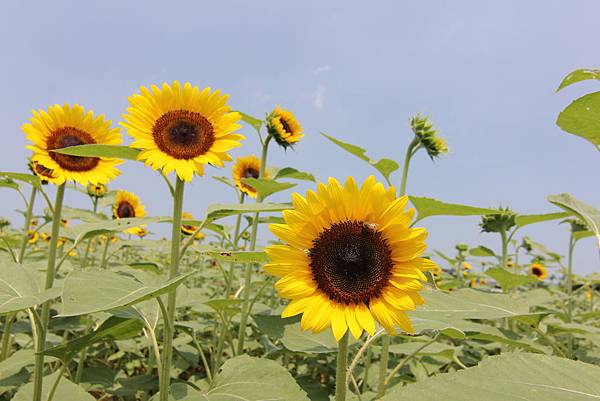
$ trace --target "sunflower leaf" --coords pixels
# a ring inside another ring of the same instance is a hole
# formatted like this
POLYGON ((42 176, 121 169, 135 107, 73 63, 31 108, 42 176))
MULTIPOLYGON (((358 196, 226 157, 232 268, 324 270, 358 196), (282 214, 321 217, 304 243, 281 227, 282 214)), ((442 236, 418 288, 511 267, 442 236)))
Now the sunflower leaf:
POLYGON ((255 212, 279 212, 290 209, 291 205, 287 203, 256 203, 252 204, 213 204, 208 206, 206 221, 209 222, 219 219, 244 213, 255 212))
POLYGON ((549 213, 545 214, 523 215, 516 215, 515 220, 516 226, 519 228, 532 224, 542 222, 554 220, 567 217, 569 216, 569 213, 564 212, 560 213, 549 213))
POLYGON ((7 179, 7 182, 14 180, 25 182, 39 189, 41 185, 41 180, 37 176, 30 174, 23 173, 7 172, 0 172, 0 178, 4 178, 7 179))
POLYGON ((432 401, 440 399, 440 389, 443 389, 443 400, 448 401, 480 400, 493 401, 533 401, 596 400, 600 398, 600 384, 597 379, 600 374, 600 367, 582 362, 559 357, 527 353, 504 353, 501 355, 488 357, 476 367, 449 373, 440 374, 417 383, 397 387, 384 397, 382 401, 432 401))
POLYGON ((74 156, 87 157, 94 157, 115 158, 131 160, 137 160, 137 157, 141 150, 126 146, 100 144, 89 144, 85 145, 80 145, 51 150, 52 152, 74 156))
POLYGON ((278 182, 273 180, 267 179, 243 178, 242 182, 250 186, 256 190, 258 194, 263 200, 272 194, 283 191, 287 189, 292 188, 298 184, 286 182, 278 182))
MULTIPOLYGON (((95 398, 87 392, 80 386, 76 384, 64 377, 57 382, 57 378, 63 373, 58 370, 53 373, 44 377, 43 382, 41 400, 47 400, 52 391, 54 395, 53 400, 86 401, 95 401, 95 398), (53 383, 58 383, 56 387, 53 391, 53 383)), ((20 387, 12 400, 13 401, 31 401, 34 397, 34 382, 30 382, 20 387)))
POLYGON ((241 251, 219 250, 200 251, 199 254, 208 257, 228 262, 243 263, 264 263, 269 262, 270 259, 264 251, 241 251))
POLYGON ((236 111, 241 115, 242 122, 243 121, 251 126, 259 133, 263 124, 263 121, 259 119, 253 117, 240 111, 236 111))
POLYGON ((273 179, 276 180, 282 178, 286 178, 316 182, 315 178, 311 173, 303 172, 291 167, 285 167, 277 170, 273 179))
POLYGON ((469 249, 469 254, 473 256, 484 257, 494 257, 496 256, 493 250, 482 245, 477 246, 477 247, 469 249))
POLYGON ((600 210, 599 210, 588 204, 579 200, 567 193, 563 193, 561 194, 548 196, 548 201, 574 215, 584 221, 590 229, 595 234, 598 241, 598 245, 600 246, 600 210))
POLYGON ((366 155, 366 149, 359 147, 359 146, 344 142, 337 139, 324 133, 320 133, 325 137, 343 149, 371 165, 382 174, 388 183, 390 182, 390 175, 395 171, 399 169, 400 165, 395 161, 391 159, 385 158, 375 161, 366 155))
POLYGON ((559 115, 556 124, 562 129, 567 132, 585 139, 590 142, 600 151, 600 92, 595 92, 586 95, 574 101, 563 110, 559 115))
POLYGON ((522 285, 536 283, 538 280, 534 277, 527 275, 523 275, 510 272, 503 268, 495 267, 496 268, 491 268, 485 271, 485 274, 492 278, 501 286, 503 290, 507 291, 513 288, 518 287, 522 285))
POLYGON ((596 80, 600 80, 600 69, 578 69, 568 74, 562 81, 556 91, 557 92, 565 88, 566 87, 578 82, 592 79, 596 80))
POLYGON ((410 201, 416 209, 418 213, 417 219, 414 222, 419 221, 427 217, 439 215, 440 216, 472 216, 490 214, 502 213, 502 211, 497 209, 483 208, 465 205, 447 203, 431 198, 423 197, 409 196, 410 201))

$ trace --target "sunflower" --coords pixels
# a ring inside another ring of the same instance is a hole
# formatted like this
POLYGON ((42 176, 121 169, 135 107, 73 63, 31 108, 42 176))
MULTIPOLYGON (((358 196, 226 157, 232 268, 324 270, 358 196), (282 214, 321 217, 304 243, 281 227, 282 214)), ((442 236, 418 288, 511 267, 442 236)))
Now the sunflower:
POLYGON ((178 81, 174 81, 171 86, 164 82, 161 89, 154 85, 149 89, 140 87, 141 94, 135 94, 129 97, 130 106, 123 118, 127 121, 121 124, 135 140, 130 146, 143 150, 139 153, 138 158, 154 169, 162 169, 165 174, 175 171, 180 179, 190 182, 194 173, 203 175, 205 163, 223 167, 223 161, 232 161, 231 157, 226 152, 239 146, 244 137, 234 132, 241 127, 237 122, 242 118, 239 113, 231 111, 227 105, 228 95, 221 95, 220 90, 212 91, 209 87, 202 90, 188 82, 181 87, 178 81))
POLYGON ((278 106, 268 115, 266 125, 269 135, 274 138, 279 145, 285 148, 292 146, 304 136, 302 133, 302 128, 293 113, 278 106))
POLYGON ((472 268, 471 264, 467 262, 463 262, 462 265, 463 265, 463 269, 466 270, 471 270, 472 268))
MULTIPOLYGON (((146 214, 145 209, 138 196, 131 192, 121 190, 117 191, 115 202, 113 206, 113 218, 117 219, 126 218, 135 218, 144 217, 146 214)), ((133 227, 126 230, 131 234, 137 234, 137 232, 141 227, 133 227)))
POLYGON ((97 198, 101 198, 105 196, 107 192, 107 188, 106 185, 102 184, 92 184, 90 183, 87 187, 87 192, 90 197, 97 198))
POLYGON ((28 244, 34 244, 38 241, 39 237, 39 233, 37 231, 33 231, 29 230, 28 233, 28 244))
POLYGON ((42 239, 44 242, 49 243, 51 239, 51 236, 49 234, 42 232, 41 235, 42 239))
MULTIPOLYGON (((257 192, 254 188, 242 181, 243 178, 259 178, 261 164, 260 159, 253 155, 243 157, 238 157, 232 169, 232 174, 236 187, 245 194, 253 198, 256 198, 257 192)), ((264 178, 269 178, 268 172, 264 171, 264 178)))
POLYGON ((387 189, 371 175, 359 189, 353 177, 349 177, 343 188, 337 180, 330 178, 328 184, 319 183, 317 192, 308 191, 306 197, 293 193, 293 209, 282 212, 286 224, 270 224, 270 230, 286 244, 267 247, 266 251, 273 262, 264 266, 265 271, 280 278, 276 285, 280 297, 292 299, 282 314, 283 318, 301 314, 301 329, 319 332, 330 326, 336 339, 341 339, 349 329, 356 339, 365 330, 373 336, 376 320, 391 334, 395 334, 397 325, 406 332, 414 332, 411 323, 405 312, 425 302, 419 293, 426 278, 422 271, 436 268, 433 261, 419 257, 426 248, 424 241, 427 235, 424 228, 409 228, 415 209, 404 211, 408 201, 406 196, 396 199, 393 186, 387 189))
POLYGON ((139 238, 143 238, 148 235, 148 231, 146 228, 142 227, 135 227, 130 230, 130 232, 133 234, 139 237, 139 238))
POLYGON ((54 171, 44 166, 40 163, 36 161, 30 161, 29 166, 31 170, 40 180, 42 185, 46 185, 51 180, 56 178, 54 171))
POLYGON ((67 219, 61 219, 61 222, 60 222, 63 227, 68 227, 70 223, 71 222, 67 219))
MULTIPOLYGON (((182 234, 189 236, 194 234, 198 228, 197 226, 182 224, 181 229, 182 234)), ((191 214, 187 212, 183 212, 182 215, 182 220, 194 220, 194 216, 191 214)), ((201 232, 197 232, 194 238, 198 240, 204 239, 205 235, 201 232)))
POLYGON ((85 157, 72 156, 56 153, 51 150, 86 144, 104 144, 117 145, 122 142, 119 128, 110 128, 111 120, 105 120, 103 115, 95 117, 92 111, 85 111, 83 107, 77 104, 71 106, 66 104, 62 106, 56 105, 49 107, 47 111, 42 110, 34 111, 29 123, 21 126, 27 137, 33 144, 26 147, 34 152, 31 160, 34 165, 34 172, 45 180, 55 184, 61 184, 68 180, 74 180, 84 186, 90 183, 106 183, 120 174, 116 166, 123 161, 111 158, 85 157))
POLYGON ((543 281, 548 275, 548 273, 546 269, 542 264, 538 263, 532 263, 529 270, 530 274, 537 277, 538 280, 543 281))

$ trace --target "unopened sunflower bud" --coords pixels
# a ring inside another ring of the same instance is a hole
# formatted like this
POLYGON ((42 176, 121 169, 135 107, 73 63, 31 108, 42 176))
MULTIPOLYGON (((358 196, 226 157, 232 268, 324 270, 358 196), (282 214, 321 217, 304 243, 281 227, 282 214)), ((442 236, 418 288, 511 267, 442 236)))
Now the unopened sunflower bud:
POLYGON ((101 198, 105 196, 107 192, 107 187, 103 184, 92 184, 90 183, 87 187, 87 192, 90 197, 99 198, 101 198))
POLYGON ((278 106, 267 116, 266 123, 267 130, 269 134, 281 147, 286 148, 293 146, 297 142, 304 136, 302 133, 302 128, 293 113, 278 106))
POLYGON ((424 148, 432 159, 448 152, 448 147, 446 141, 438 136, 438 131, 434 129, 432 124, 429 120, 429 116, 422 117, 418 114, 412 118, 410 122, 411 128, 419 142, 420 146, 424 148))
POLYGON ((500 233, 501 232, 506 232, 516 224, 515 220, 516 214, 508 209, 509 208, 503 209, 501 208, 502 213, 491 214, 482 216, 482 220, 480 226, 483 232, 491 233, 494 232, 500 233))

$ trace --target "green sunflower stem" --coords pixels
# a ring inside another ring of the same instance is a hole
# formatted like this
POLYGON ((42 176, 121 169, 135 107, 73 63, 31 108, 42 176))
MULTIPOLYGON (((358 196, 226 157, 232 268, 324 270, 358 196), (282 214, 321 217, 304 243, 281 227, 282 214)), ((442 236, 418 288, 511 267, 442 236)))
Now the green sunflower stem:
POLYGON ((386 380, 389 357, 390 335, 386 333, 383 337, 382 341, 381 358, 380 357, 379 372, 378 382, 377 397, 380 398, 385 395, 386 385, 386 380))
MULTIPOLYGON (((40 322, 40 329, 35 340, 35 352, 36 350, 34 373, 34 386, 33 401, 41 401, 44 369, 44 355, 40 354, 45 348, 46 334, 49 320, 49 316, 51 301, 46 301, 42 306, 40 322)), ((56 255, 61 219, 61 214, 65 190, 65 184, 63 183, 57 187, 51 233, 47 266, 45 284, 45 289, 49 289, 53 286, 55 275, 56 255)))
POLYGON ((508 247, 509 240, 508 242, 508 240, 506 231, 500 231, 502 245, 501 264, 504 269, 508 268, 507 267, 508 247))
POLYGON ((415 148, 419 143, 419 139, 415 135, 415 137, 408 147, 404 160, 400 189, 399 196, 404 196, 406 193, 406 188, 408 175, 410 164, 411 159, 414 154, 413 152, 415 148))
MULTIPOLYGON (((246 327, 251 305, 250 300, 252 271, 255 265, 247 264, 246 267, 244 281, 243 304, 238 336, 237 350, 236 354, 238 355, 243 354, 246 331, 246 327)), ((262 147, 261 162, 259 178, 264 178, 268 152, 268 147, 272 137, 269 135, 265 140, 262 147)), ((258 228, 259 212, 256 212, 253 219, 249 251, 254 251, 256 247, 257 235, 258 228)), ((257 203, 262 203, 262 198, 259 193, 257 197, 257 203)))
MULTIPOLYGON (((571 231, 569 242, 568 258, 567 269, 567 277, 566 282, 568 298, 567 305, 567 319, 568 323, 572 323, 573 307, 573 284, 572 280, 573 260, 573 255, 575 244, 575 240, 571 231)), ((570 334, 568 340, 568 355, 571 359, 573 356, 573 336, 574 335, 570 334)))
POLYGON ((346 378, 348 373, 347 371, 348 349, 348 343, 349 337, 348 330, 340 340, 338 344, 338 351, 336 371, 335 401, 345 401, 347 392, 347 382, 346 378))
POLYGON ((11 313, 7 315, 6 314, 3 330, 1 345, 0 358, 0 362, 5 360, 10 356, 11 334, 10 335, 11 328, 16 316, 16 313, 11 313))
MULTIPOLYGON (((166 314, 163 314, 164 324, 163 352, 162 365, 160 371, 159 381, 160 401, 168 401, 169 397, 170 375, 173 349, 172 347, 174 332, 174 327, 176 303, 176 290, 174 289, 168 293, 166 314)), ((181 237, 182 210, 184 190, 184 181, 177 177, 174 195, 173 208, 172 237, 171 235, 171 260, 168 279, 172 279, 177 276, 180 257, 179 257, 181 237)))
MULTIPOLYGON (((233 242, 233 249, 238 250, 239 235, 241 223, 242 214, 240 213, 237 217, 234 231, 233 242)), ((226 293, 227 297, 231 295, 233 280, 235 273, 235 269, 236 263, 230 263, 226 293)), ((244 204, 245 198, 245 194, 240 191, 238 200, 240 205, 244 204)))
POLYGON ((33 185, 32 188, 29 200, 27 204, 27 208, 25 216, 25 220, 24 224, 23 235, 19 252, 18 261, 21 265, 23 263, 24 259, 25 252, 27 245, 29 237, 29 228, 31 221, 33 208, 37 191, 37 188, 33 185))

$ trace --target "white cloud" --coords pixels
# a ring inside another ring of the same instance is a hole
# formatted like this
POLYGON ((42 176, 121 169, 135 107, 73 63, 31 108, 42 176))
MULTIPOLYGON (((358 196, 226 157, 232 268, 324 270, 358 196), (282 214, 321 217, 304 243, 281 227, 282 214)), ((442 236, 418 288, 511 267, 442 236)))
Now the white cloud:
POLYGON ((314 69, 313 72, 314 75, 318 75, 322 73, 330 72, 334 68, 330 65, 328 64, 324 64, 326 65, 319 66, 314 69))
POLYGON ((313 98, 313 104, 318 110, 322 110, 324 107, 324 101, 326 89, 324 86, 320 85, 316 90, 314 93, 313 98))

